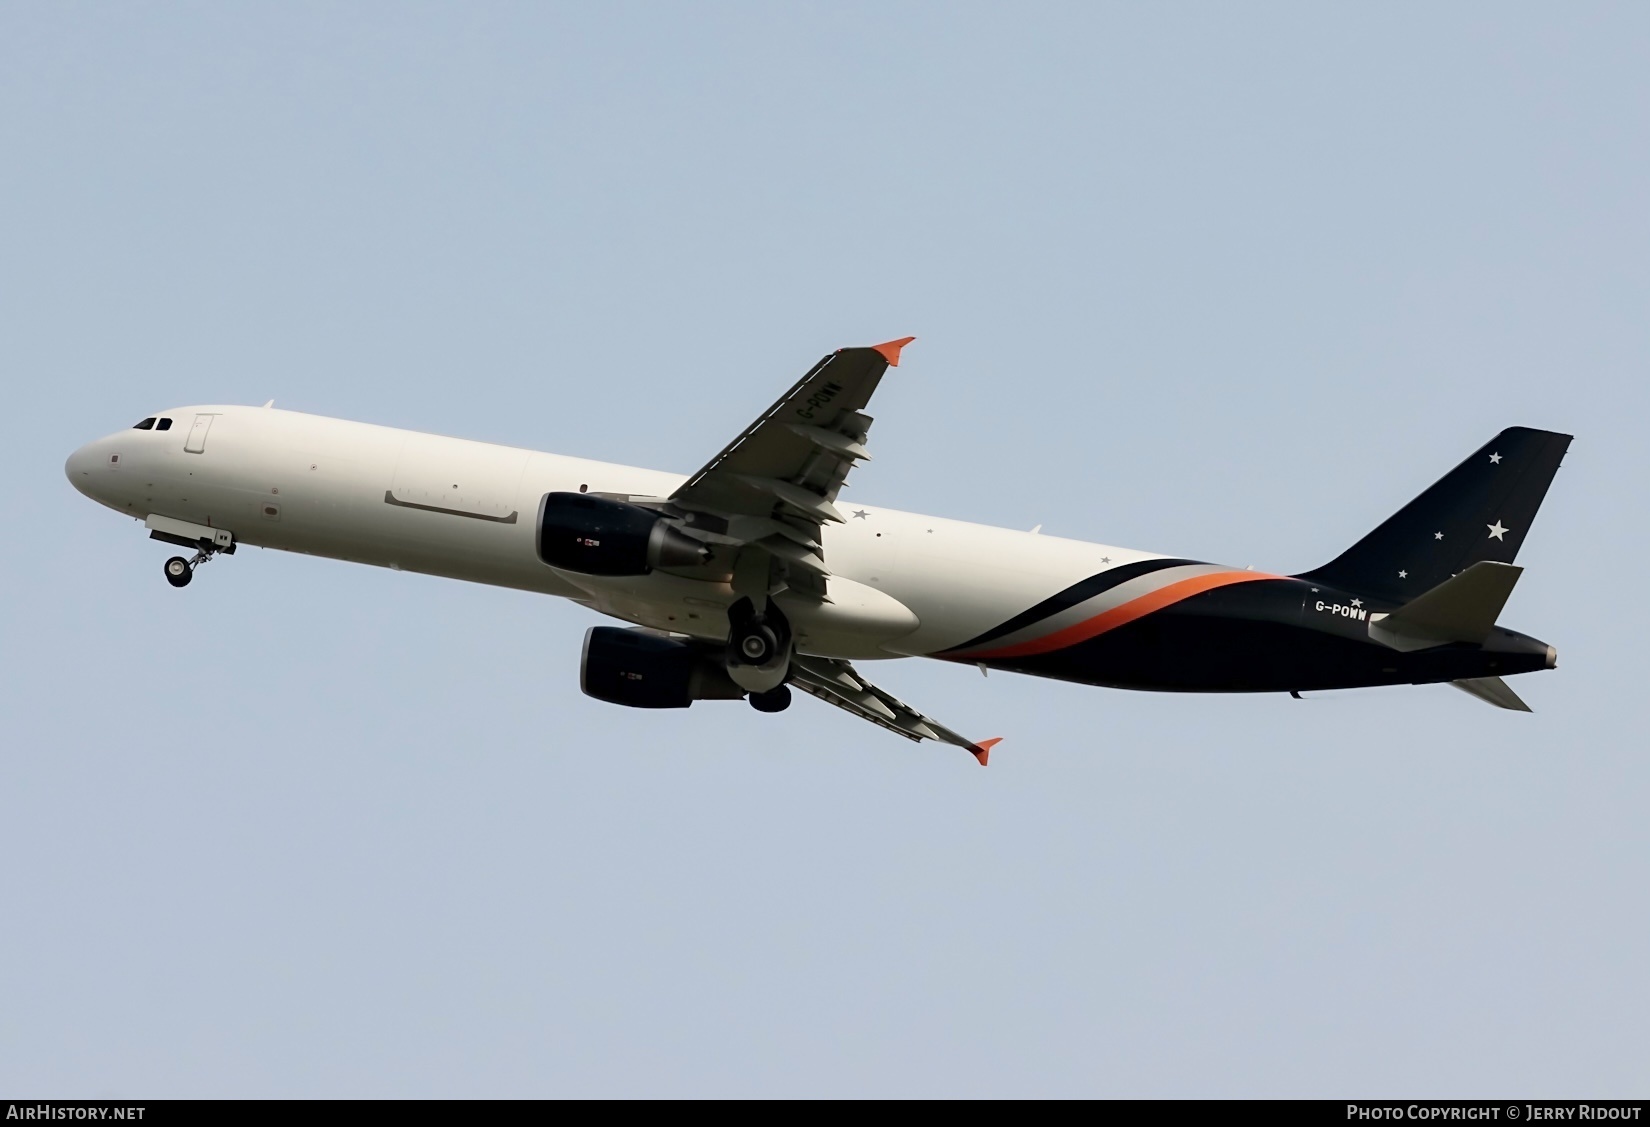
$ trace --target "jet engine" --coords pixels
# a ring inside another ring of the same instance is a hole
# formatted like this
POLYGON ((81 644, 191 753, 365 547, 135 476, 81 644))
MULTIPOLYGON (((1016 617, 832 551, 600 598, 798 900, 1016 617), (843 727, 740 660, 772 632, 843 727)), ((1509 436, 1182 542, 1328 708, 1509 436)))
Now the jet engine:
POLYGON ((583 574, 610 576, 642 576, 659 567, 694 567, 709 558, 708 546, 683 532, 674 522, 652 510, 619 501, 571 492, 547 493, 541 505, 538 534, 539 556, 547 565, 583 574))
POLYGON ((612 627, 592 627, 587 631, 581 663, 581 688, 584 693, 605 702, 640 708, 687 708, 696 699, 740 699, 746 694, 726 673, 717 649, 645 631, 612 627))

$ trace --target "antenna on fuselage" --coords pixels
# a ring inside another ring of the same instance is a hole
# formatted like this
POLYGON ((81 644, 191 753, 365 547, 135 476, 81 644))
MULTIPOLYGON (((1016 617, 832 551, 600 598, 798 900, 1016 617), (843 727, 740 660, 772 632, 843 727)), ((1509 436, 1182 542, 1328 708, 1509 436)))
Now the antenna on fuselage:
POLYGON ((275 400, 272 398, 261 406, 266 409, 274 407, 275 400))

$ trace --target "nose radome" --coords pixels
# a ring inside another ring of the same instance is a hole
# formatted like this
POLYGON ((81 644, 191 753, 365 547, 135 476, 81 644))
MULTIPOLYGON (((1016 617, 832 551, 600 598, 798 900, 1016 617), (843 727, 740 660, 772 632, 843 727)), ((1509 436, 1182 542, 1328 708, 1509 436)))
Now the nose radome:
POLYGON ((69 455, 64 467, 66 476, 78 491, 90 496, 91 474, 96 464, 97 454, 94 447, 98 444, 94 442, 82 446, 69 455))

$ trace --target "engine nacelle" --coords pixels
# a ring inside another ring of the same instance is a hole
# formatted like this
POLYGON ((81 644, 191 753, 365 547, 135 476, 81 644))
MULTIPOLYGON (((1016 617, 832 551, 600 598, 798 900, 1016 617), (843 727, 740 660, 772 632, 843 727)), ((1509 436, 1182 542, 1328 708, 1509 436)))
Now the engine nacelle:
POLYGON ((715 649, 639 630, 610 627, 592 627, 587 631, 581 663, 581 689, 585 694, 606 702, 637 708, 686 708, 696 699, 741 699, 745 692, 729 678, 715 649))
POLYGON ((541 560, 551 566, 584 574, 611 576, 640 576, 660 567, 693 567, 709 557, 709 549, 653 510, 623 502, 571 492, 547 493, 541 505, 538 532, 538 549, 541 560))

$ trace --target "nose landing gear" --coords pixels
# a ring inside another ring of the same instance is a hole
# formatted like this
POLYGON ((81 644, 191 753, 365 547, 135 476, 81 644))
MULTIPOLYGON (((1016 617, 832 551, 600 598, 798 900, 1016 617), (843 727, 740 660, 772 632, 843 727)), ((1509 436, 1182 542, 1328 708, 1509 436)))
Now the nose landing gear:
POLYGON ((191 581, 193 572, 191 564, 180 556, 170 557, 165 563, 164 572, 168 583, 179 588, 186 586, 191 581))
POLYGON ((194 571, 198 566, 210 560, 216 552, 203 546, 188 560, 180 556, 171 557, 164 563, 164 572, 167 582, 175 588, 185 587, 191 582, 194 571))
POLYGON ((190 583, 195 569, 218 553, 235 554, 236 542, 232 531, 207 525, 199 525, 151 513, 146 522, 151 539, 196 551, 191 559, 178 556, 170 557, 164 564, 164 572, 167 582, 175 588, 182 588, 190 583))

